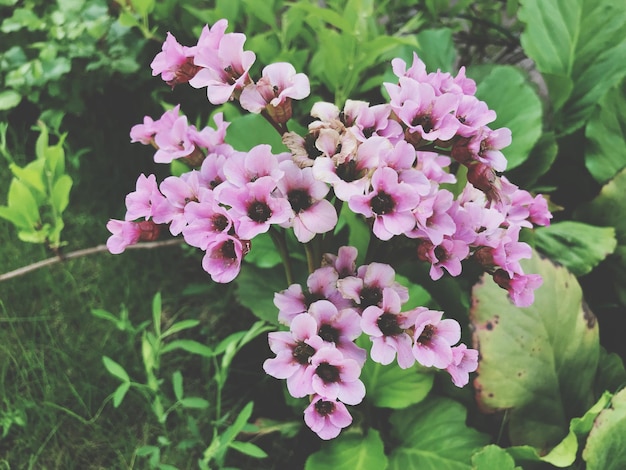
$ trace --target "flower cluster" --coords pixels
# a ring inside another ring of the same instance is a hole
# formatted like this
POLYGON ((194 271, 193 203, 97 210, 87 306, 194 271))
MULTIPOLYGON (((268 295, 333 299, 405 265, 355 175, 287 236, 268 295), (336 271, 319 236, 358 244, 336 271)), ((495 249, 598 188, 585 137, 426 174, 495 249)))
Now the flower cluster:
POLYGON ((391 61, 396 83, 384 83, 390 101, 380 104, 348 100, 342 108, 327 102, 314 103, 309 114, 314 118, 303 135, 287 130, 294 100, 306 99, 310 92, 309 79, 286 62, 267 65, 256 82, 249 73, 256 54, 244 50, 245 35, 226 32, 226 19, 205 27, 195 47, 181 46, 170 33, 152 64, 152 71, 172 87, 184 83, 206 89, 208 100, 216 106, 234 100, 249 112, 260 114, 279 132, 288 151, 276 154, 269 145, 261 144, 243 153, 225 142, 228 125, 219 111, 214 117, 215 127, 195 128, 176 106, 156 120, 148 117, 131 129, 131 141, 155 146, 154 162, 169 163, 176 159, 187 164, 190 170, 157 182, 155 175, 139 175, 135 191, 127 195, 125 220, 111 220, 107 225, 112 234, 107 243, 111 253, 121 253, 128 246, 143 240, 155 240, 164 224, 174 236, 182 235, 186 243, 203 251, 202 268, 217 282, 230 282, 238 276, 244 256, 255 247, 254 238, 269 231, 288 265, 284 232, 289 229, 308 252, 309 274, 306 291, 298 283, 275 295, 279 321, 290 329, 269 334, 270 348, 277 356, 264 362, 266 373, 285 380, 292 396, 310 398, 304 421, 323 439, 333 438, 353 421, 345 405, 359 404, 366 392, 359 376, 367 354, 354 341, 363 334, 370 336, 372 361, 408 368, 416 363, 448 371, 455 385, 464 387, 477 364, 477 352, 460 343, 460 325, 452 319, 442 319, 443 313, 420 307, 402 313, 408 290, 396 282, 392 266, 370 261, 356 268, 356 248, 342 247, 336 255, 325 255, 320 268, 321 254, 333 245, 333 234, 343 211, 351 211, 367 222, 375 238, 392 243, 401 238, 406 259, 428 263, 432 280, 461 274, 463 261, 470 259, 482 267, 518 306, 530 306, 542 277, 524 273, 519 260, 531 257, 531 247, 520 240, 521 229, 551 223, 547 202, 541 195, 533 196, 499 174, 507 167, 501 150, 511 142, 511 132, 507 128, 490 129, 496 113, 475 96, 476 86, 462 68, 456 76, 439 71, 427 73, 425 65, 415 54, 410 68, 402 58, 391 61), (457 182, 457 174, 468 181, 462 188, 457 182))
POLYGON ((343 246, 336 255, 325 254, 325 264, 309 275, 306 292, 298 283, 275 295, 275 304, 279 310, 279 321, 289 327, 289 331, 269 333, 269 344, 276 357, 265 361, 264 368, 269 375, 286 380, 289 393, 296 398, 310 396, 310 403, 304 413, 305 423, 323 439, 332 439, 353 421, 345 405, 357 405, 365 397, 365 388, 359 377, 366 358, 366 351, 353 342, 364 333, 369 336, 371 343, 370 357, 375 362, 386 365, 396 360, 400 368, 407 369, 416 363, 448 371, 454 384, 461 387, 468 383, 469 373, 477 368, 478 352, 458 343, 461 335, 460 325, 454 319, 442 319, 443 312, 420 307, 402 313, 402 305, 409 300, 408 289, 395 281, 395 271, 388 264, 376 263, 356 267, 356 248, 343 246))

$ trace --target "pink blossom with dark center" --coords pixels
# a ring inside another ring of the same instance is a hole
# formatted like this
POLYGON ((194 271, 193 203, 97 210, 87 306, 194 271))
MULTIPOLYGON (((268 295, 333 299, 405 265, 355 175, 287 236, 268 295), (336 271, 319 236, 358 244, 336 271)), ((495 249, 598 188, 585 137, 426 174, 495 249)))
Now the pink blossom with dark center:
POLYGON ((330 301, 324 300, 319 300, 310 305, 308 313, 317 320, 318 328, 318 334, 324 341, 328 345, 334 346, 342 352, 345 357, 352 358, 362 367, 365 362, 366 356, 366 351, 355 344, 354 341, 361 335, 362 331, 360 327, 360 316, 356 310, 349 308, 339 310, 330 301))
POLYGON ((112 219, 105 225, 112 234, 107 240, 106 245, 110 253, 115 254, 119 254, 125 251, 128 246, 137 244, 140 241, 153 241, 157 239, 160 233, 160 226, 150 220, 137 222, 131 221, 123 221, 112 219))
POLYGON ((154 205, 158 204, 164 197, 159 191, 156 180, 156 176, 152 174, 147 177, 141 173, 136 183, 136 191, 130 193, 126 196, 125 201, 127 211, 125 216, 125 220, 134 220, 142 218, 146 220, 152 217, 154 205))
POLYGON ((131 142, 139 142, 145 145, 148 145, 153 143, 154 136, 159 132, 163 131, 167 132, 172 127, 174 123, 179 117, 180 105, 177 105, 173 108, 165 112, 160 118, 155 121, 150 116, 145 116, 142 124, 137 124, 132 127, 130 132, 131 142))
POLYGON ((282 226, 292 226, 296 237, 301 243, 306 243, 313 239, 315 235, 329 232, 336 226, 338 218, 335 208, 325 197, 329 190, 328 186, 324 183, 315 179, 310 167, 300 169, 291 159, 280 163, 280 169, 284 171, 284 176, 278 183, 278 189, 284 198, 288 200, 295 216, 282 226))
POLYGON ((354 125, 350 127, 350 132, 352 132, 361 143, 375 135, 384 137, 394 142, 402 141, 403 131, 401 126, 397 121, 390 119, 391 109, 390 104, 381 104, 361 109, 358 115, 354 121, 354 125))
POLYGON ((186 116, 179 116, 169 128, 161 127, 159 131, 155 134, 154 139, 156 145, 158 149, 154 156, 155 163, 170 163, 175 159, 186 157, 190 156, 194 151, 197 148, 190 138, 189 132, 190 128, 186 116))
POLYGON ((191 201, 185 207, 184 214, 187 224, 182 230, 185 241, 190 245, 206 250, 208 245, 215 239, 216 235, 222 233, 226 235, 234 224, 226 209, 219 205, 215 199, 211 191, 205 191, 200 193, 199 201, 191 201))
POLYGON ((279 168, 279 162, 290 158, 289 153, 282 153, 277 155, 273 154, 271 146, 266 144, 262 144, 254 147, 248 152, 234 152, 224 163, 223 173, 228 183, 233 186, 239 188, 243 188, 247 184, 255 181, 263 177, 270 177, 275 184, 284 176, 284 171, 279 168))
POLYGON ((350 405, 355 405, 361 402, 365 395, 365 388, 363 383, 359 378, 362 369, 354 359, 344 357, 341 351, 334 347, 325 346, 317 350, 317 351, 311 358, 311 367, 314 371, 311 384, 314 392, 324 397, 328 400, 339 400, 350 405))
POLYGON ((430 181, 440 184, 445 183, 456 183, 456 176, 444 169, 450 167, 451 159, 449 157, 433 152, 418 151, 420 152, 416 152, 417 160, 416 169, 421 171, 430 181))
POLYGON ((534 303, 534 290, 541 286, 543 281, 540 275, 536 274, 513 273, 512 278, 505 270, 499 269, 493 275, 494 281, 502 288, 508 291, 510 300, 518 307, 528 307, 534 303))
POLYGON ((220 283, 227 283, 233 280, 239 274, 244 253, 244 247, 242 243, 238 238, 222 233, 215 235, 212 241, 208 243, 205 254, 202 260, 202 266, 205 271, 210 274, 213 281, 220 283))
POLYGON ((200 68, 194 64, 193 59, 196 48, 183 46, 177 42, 176 38, 168 31, 166 39, 162 47, 162 51, 157 54, 150 65, 152 69, 152 75, 155 76, 160 74, 162 79, 169 85, 173 87, 178 84, 186 83, 193 78, 200 68))
POLYGON ((323 265, 332 266, 338 274, 338 279, 356 275, 356 261, 358 254, 357 248, 350 246, 343 246, 339 248, 337 255, 327 253, 323 255, 323 265))
POLYGON ((315 395, 309 405, 304 411, 304 420, 308 427, 322 439, 327 440, 332 439, 338 436, 342 429, 348 426, 352 423, 352 417, 343 403, 336 400, 329 400, 319 395, 315 395))
POLYGON ((312 364, 312 358, 318 351, 324 347, 324 341, 317 335, 318 325, 314 318, 305 313, 295 317, 291 323, 289 332, 272 332, 268 334, 269 346, 277 357, 265 360, 263 367, 266 373, 278 379, 286 379, 289 392, 293 397, 300 398, 313 393, 312 379, 316 369, 312 364))
POLYGON ((460 124, 456 134, 465 137, 469 137, 478 133, 485 126, 496 119, 496 115, 495 111, 489 109, 486 103, 477 99, 476 97, 469 95, 463 95, 456 111, 456 117, 460 124))
POLYGON ((198 201, 199 195, 202 190, 209 191, 205 186, 198 171, 194 170, 183 174, 179 177, 171 176, 165 179, 160 185, 160 191, 165 197, 156 204, 153 208, 153 219, 158 223, 169 223, 171 235, 179 235, 187 223, 184 213, 186 205, 192 201, 198 201))
POLYGON ((460 339, 461 332, 459 323, 452 319, 441 319, 444 312, 431 310, 424 307, 418 307, 415 322, 415 328, 413 337, 414 343, 412 350, 415 358, 420 364, 426 367, 433 366, 440 369, 444 369, 448 367, 453 360, 452 345, 456 344, 460 339))
POLYGON ((352 211, 363 215, 368 218, 374 217, 373 232, 380 240, 389 240, 395 235, 399 235, 409 231, 415 226, 415 219, 411 211, 417 206, 420 199, 419 195, 409 184, 398 181, 398 174, 394 169, 387 167, 381 167, 373 172, 371 183, 371 191, 365 195, 354 195, 349 200, 349 206, 352 211))
POLYGON ((415 310, 405 313, 400 313, 401 305, 400 299, 396 292, 387 287, 383 298, 382 307, 374 306, 367 307, 363 312, 360 324, 364 333, 369 335, 372 342, 371 355, 372 360, 384 365, 390 364, 397 357, 398 365, 404 369, 411 367, 415 361, 412 351, 412 337, 405 331, 414 325, 417 313, 415 310))
POLYGON ((446 238, 445 237, 439 245, 435 245, 428 241, 423 240, 418 247, 418 259, 430 262, 431 266, 429 273, 431 279, 436 280, 440 279, 444 273, 443 268, 452 276, 457 276, 461 274, 462 268, 461 261, 467 258, 469 254, 469 247, 464 241, 446 238))
POLYGON ((434 193, 429 197, 422 198, 420 202, 413 211, 415 222, 415 229, 405 234, 409 237, 414 238, 427 239, 435 245, 441 244, 445 237, 454 234, 456 227, 454 220, 448 212, 453 204, 453 195, 449 190, 440 189, 434 193))
POLYGON ((473 349, 468 349, 465 344, 462 343, 452 348, 452 362, 446 367, 446 371, 451 375, 452 382, 458 387, 462 387, 468 384, 469 380, 469 373, 473 372, 477 369, 478 363, 478 351, 473 349))

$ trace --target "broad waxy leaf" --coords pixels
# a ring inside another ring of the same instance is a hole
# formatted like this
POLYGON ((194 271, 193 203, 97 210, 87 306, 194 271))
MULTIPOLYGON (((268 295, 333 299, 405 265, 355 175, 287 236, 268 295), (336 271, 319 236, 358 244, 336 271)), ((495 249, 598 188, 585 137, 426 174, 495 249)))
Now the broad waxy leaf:
POLYGON ((237 279, 237 298, 240 303, 251 310, 254 315, 273 324, 277 324, 278 311, 277 307, 273 304, 274 293, 284 289, 288 287, 283 272, 282 266, 269 269, 261 269, 247 263, 241 271, 237 279))
POLYGON ((507 297, 506 291, 497 286, 487 274, 473 287, 473 303, 470 316, 474 331, 473 339, 474 347, 480 351, 479 366, 474 384, 479 405, 485 411, 507 410, 509 437, 513 445, 529 444, 545 453, 565 436, 570 419, 583 414, 589 407, 593 398, 591 389, 599 358, 599 336, 596 318, 582 301, 582 291, 575 277, 563 267, 558 267, 548 260, 541 258, 535 253, 532 259, 521 263, 525 272, 541 274, 544 284, 535 291, 535 303, 527 308, 516 308, 507 297))
POLYGON ((388 459, 384 452, 383 443, 378 432, 371 428, 366 436, 350 433, 343 434, 331 441, 324 444, 321 450, 309 456, 306 462, 305 470, 325 470, 329 469, 338 470, 378 470, 387 468, 388 459))
POLYGON ((601 183, 605 183, 626 166, 626 80, 621 85, 613 88, 607 92, 594 111, 585 129, 585 134, 589 144, 585 149, 585 165, 594 178, 601 183))
POLYGON ((0 111, 7 110, 15 107, 21 102, 22 96, 15 90, 8 89, 0 92, 0 111))
POLYGON ((433 372, 417 365, 407 369, 402 369, 398 366, 396 361, 388 365, 382 365, 373 361, 369 356, 369 351, 372 343, 366 335, 362 335, 357 341, 358 345, 368 350, 368 358, 362 370, 360 378, 365 385, 367 392, 367 400, 375 406, 399 409, 418 403, 426 398, 432 387, 434 378, 433 372))
POLYGON ((487 444, 489 440, 487 436, 469 427, 465 423, 467 411, 460 403, 441 397, 437 397, 423 401, 407 409, 395 411, 390 418, 394 435, 400 441, 400 445, 394 449, 390 456, 388 470, 404 470, 409 469, 432 470, 457 470, 471 469, 470 459, 473 453, 479 448, 487 444))
POLYGON ((519 19, 527 25, 520 39, 525 52, 533 60, 547 83, 551 100, 557 111, 556 119, 558 130, 561 134, 569 134, 582 126, 588 119, 595 105, 609 88, 619 82, 626 73, 622 60, 626 55, 626 36, 622 33, 626 27, 626 12, 620 0, 524 0, 519 11, 519 19))
POLYGON ((513 66, 495 66, 487 77, 478 84, 476 96, 487 103, 488 107, 496 111, 497 119, 488 126, 494 130, 503 127, 509 128, 512 133, 512 143, 502 150, 508 161, 507 169, 509 170, 519 166, 527 159, 542 133, 542 106, 539 98, 522 73, 513 66))
POLYGON ((626 277, 626 216, 625 218, 626 208, 626 168, 620 172, 602 188, 598 196, 588 203, 579 207, 574 214, 575 219, 598 226, 614 226, 618 245, 613 255, 606 262, 614 272, 612 278, 616 286, 616 290, 623 304, 626 304, 626 292, 623 288, 626 277))
POLYGON ((496 445, 491 444, 491 445, 486 446, 472 456, 472 470, 513 470, 516 468, 514 459, 508 454, 506 450, 496 445))
POLYGON ((626 467, 626 389, 623 389, 612 398, 610 407, 603 410, 596 419, 588 438, 582 455, 587 465, 587 470, 620 470, 626 467))
POLYGON ((613 227, 598 227, 574 221, 564 221, 545 227, 538 228, 535 233, 535 240, 537 248, 565 266, 576 276, 581 276, 587 274, 599 263, 615 250, 617 242, 615 238, 615 231, 613 227))
POLYGON ((264 144, 270 144, 274 153, 278 153, 286 151, 286 147, 282 143, 281 137, 275 129, 259 114, 249 114, 234 118, 228 128, 227 134, 225 138, 226 142, 232 145, 236 150, 243 151, 248 151, 257 145, 264 144))

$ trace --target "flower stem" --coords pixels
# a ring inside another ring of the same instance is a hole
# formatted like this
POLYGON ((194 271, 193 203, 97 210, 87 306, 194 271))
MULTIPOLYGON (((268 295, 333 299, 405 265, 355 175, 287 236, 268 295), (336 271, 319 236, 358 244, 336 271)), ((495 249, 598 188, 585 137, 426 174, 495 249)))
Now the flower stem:
POLYGON ((273 227, 270 227, 269 233, 275 246, 279 252, 282 260, 288 285, 293 284, 293 272, 288 250, 284 231, 280 231, 273 227))

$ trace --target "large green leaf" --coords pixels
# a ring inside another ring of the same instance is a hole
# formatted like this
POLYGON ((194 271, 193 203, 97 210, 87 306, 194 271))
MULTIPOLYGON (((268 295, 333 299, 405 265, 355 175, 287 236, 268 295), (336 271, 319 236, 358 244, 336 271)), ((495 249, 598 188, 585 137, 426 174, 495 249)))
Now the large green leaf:
POLYGON ((242 151, 248 151, 257 145, 263 144, 267 144, 271 145, 274 153, 285 152, 287 149, 282 143, 281 137, 275 129, 259 114, 249 114, 234 118, 228 128, 225 141, 231 145, 237 150, 242 151))
POLYGON ((602 411, 598 416, 589 435, 583 454, 583 458, 587 464, 587 470, 621 470, 626 468, 626 388, 613 397, 610 407, 602 411))
POLYGON ((539 98, 520 70, 511 66, 495 66, 485 79, 480 82, 477 88, 476 96, 487 103, 490 109, 496 111, 497 117, 496 121, 488 125, 493 128, 508 127, 512 133, 512 144, 503 150, 508 160, 507 169, 512 169, 519 166, 527 159, 542 133, 542 106, 539 98))
MULTIPOLYGON (((453 72, 453 68, 457 55, 452 36, 453 31, 448 28, 443 28, 439 29, 430 29, 424 30, 416 35, 418 46, 416 51, 420 59, 425 63, 427 70, 432 72, 439 69, 445 72, 453 72)), ((412 53, 406 59, 409 66, 412 62, 412 53)))
POLYGON ((581 276, 587 274, 600 262, 615 250, 617 242, 615 238, 615 231, 613 227, 598 227, 574 221, 564 221, 545 227, 541 227, 536 230, 535 235, 536 248, 547 254, 553 259, 557 260, 577 276, 581 276))
POLYGON ((622 303, 626 304, 626 292, 623 281, 626 277, 626 216, 625 218, 626 208, 626 168, 620 172, 602 188, 598 196, 588 203, 581 206, 574 212, 574 218, 587 223, 600 226, 614 226, 618 245, 613 255, 606 262, 614 273, 611 279, 615 284, 617 293, 621 296, 622 303))
POLYGON ((552 103, 557 111, 555 119, 559 133, 568 134, 584 125, 595 105, 609 88, 618 83, 625 74, 624 59, 626 55, 626 36, 622 33, 626 27, 626 9, 622 0, 524 0, 519 11, 519 19, 527 25, 520 39, 525 52, 533 60, 547 83, 552 103))
POLYGON ((596 318, 583 303, 581 289, 575 277, 563 267, 541 258, 535 253, 532 259, 522 263, 525 272, 541 274, 544 284, 535 291, 535 304, 526 308, 515 307, 508 299, 505 291, 497 286, 489 275, 484 275, 480 282, 474 286, 471 319, 474 330, 474 347, 480 350, 478 373, 474 382, 478 404, 486 411, 507 410, 509 437, 513 445, 530 444, 545 453, 565 436, 571 418, 582 415, 593 402, 592 388, 599 357, 599 336, 596 318))
POLYGON ((466 409, 459 403, 446 398, 437 397, 422 402, 407 409, 395 411, 391 416, 392 432, 400 443, 390 455, 389 470, 404 470, 409 469, 432 470, 471 470, 470 458, 475 451, 488 443, 488 436, 466 426, 466 409))
MULTIPOLYGON (((361 372, 361 379, 365 385, 367 392, 367 400, 375 406, 396 409, 404 408, 422 401, 427 396, 433 385, 434 374, 430 370, 417 366, 402 370, 395 361, 388 365, 381 365, 368 358, 361 372)), ((363 335, 358 340, 358 345, 367 349, 371 349, 371 342, 367 336, 363 335)))
POLYGON ((594 178, 601 183, 606 182, 626 166, 626 81, 623 81, 620 86, 615 87, 608 91, 595 109, 585 130, 585 135, 588 140, 588 145, 585 149, 585 165, 594 178))
POLYGON ((237 288, 236 295, 239 302, 243 305, 251 310, 254 315, 273 324, 277 324, 278 311, 277 307, 273 304, 274 293, 286 288, 287 284, 282 267, 275 267, 271 269, 260 269, 250 264, 246 263, 237 278, 237 288))
POLYGON ((386 468, 388 460, 384 452, 383 443, 378 432, 372 429, 370 429, 367 435, 363 436, 353 433, 348 433, 341 435, 332 441, 324 444, 321 450, 309 456, 306 462, 305 470, 380 470, 386 468))
POLYGON ((504 449, 493 444, 486 446, 472 456, 472 470, 512 470, 516 469, 514 459, 504 449))

